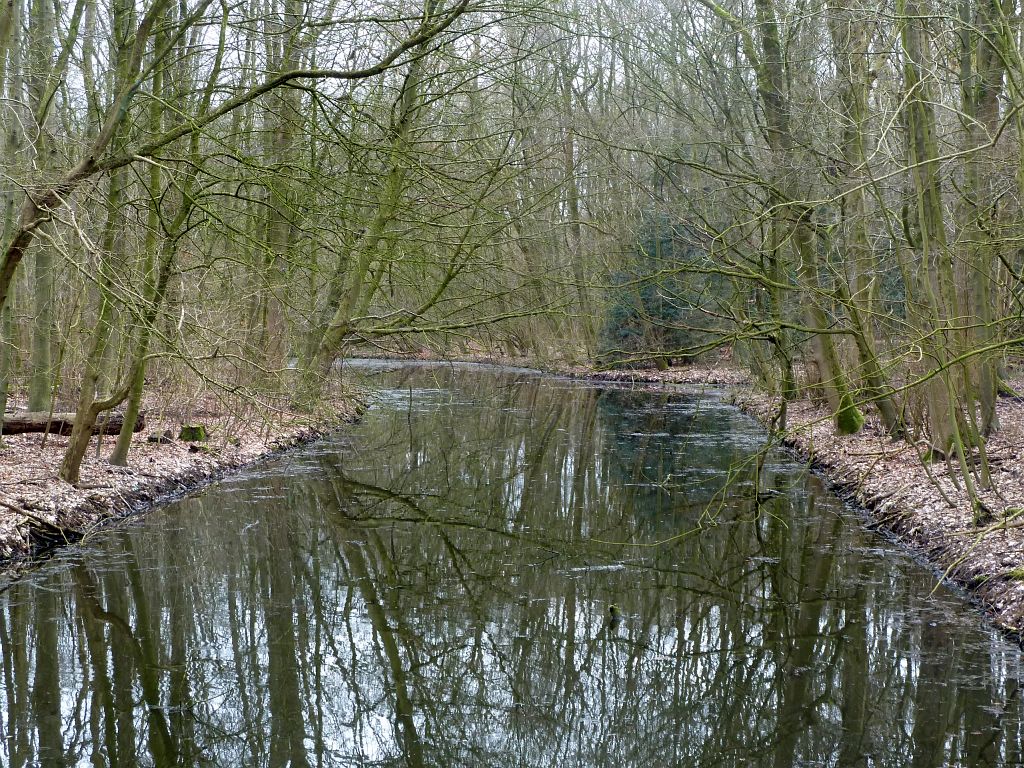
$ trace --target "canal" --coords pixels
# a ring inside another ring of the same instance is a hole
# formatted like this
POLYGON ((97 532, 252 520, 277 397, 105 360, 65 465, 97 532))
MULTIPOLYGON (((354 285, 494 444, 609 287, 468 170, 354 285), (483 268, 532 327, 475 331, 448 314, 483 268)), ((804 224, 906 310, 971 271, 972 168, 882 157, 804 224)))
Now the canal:
POLYGON ((634 391, 482 366, 361 366, 350 372, 377 393, 363 421, 339 436, 293 452, 62 552, 24 577, 0 585, 2 766, 604 766, 864 766, 1017 765, 1022 763, 1021 654, 958 595, 936 587, 937 576, 875 535, 792 456, 766 449, 762 429, 713 394, 634 391))

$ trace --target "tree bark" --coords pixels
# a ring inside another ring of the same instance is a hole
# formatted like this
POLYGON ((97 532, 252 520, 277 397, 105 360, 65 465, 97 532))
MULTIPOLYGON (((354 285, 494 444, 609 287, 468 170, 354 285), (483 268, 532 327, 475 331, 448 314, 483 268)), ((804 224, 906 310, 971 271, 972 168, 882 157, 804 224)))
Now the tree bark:
POLYGON ((927 384, 928 398, 928 416, 932 453, 938 456, 948 456, 955 450, 962 459, 964 445, 961 430, 964 402, 971 393, 961 391, 962 374, 950 368, 953 359, 963 350, 963 334, 955 329, 956 319, 963 316, 956 290, 951 251, 948 245, 942 196, 934 94, 929 79, 933 65, 926 21, 931 11, 921 0, 899 0, 897 4, 903 45, 904 109, 908 138, 908 156, 915 193, 916 219, 920 235, 918 244, 922 265, 918 287, 926 316, 921 319, 919 331, 926 356, 931 360, 934 371, 927 384))
POLYGON ((889 434, 897 438, 905 433, 899 405, 880 364, 873 326, 876 309, 873 294, 878 272, 878 263, 869 240, 867 187, 869 146, 868 125, 868 101, 874 74, 870 68, 871 26, 842 4, 833 2, 830 8, 830 30, 840 82, 839 99, 846 121, 840 145, 843 174, 839 181, 843 204, 843 245, 849 289, 838 280, 842 301, 849 313, 852 333, 858 352, 864 385, 864 393, 874 404, 889 434))

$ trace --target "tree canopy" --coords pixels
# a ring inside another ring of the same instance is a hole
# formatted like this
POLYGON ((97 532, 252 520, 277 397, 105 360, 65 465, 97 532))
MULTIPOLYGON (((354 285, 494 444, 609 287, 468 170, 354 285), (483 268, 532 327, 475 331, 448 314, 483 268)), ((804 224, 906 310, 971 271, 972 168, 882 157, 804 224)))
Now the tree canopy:
POLYGON ((181 0, 16 0, 0 9, 0 117, 5 145, 0 290, 2 392, 26 390, 31 410, 74 410, 79 414, 62 475, 72 481, 99 414, 126 402, 126 426, 112 460, 123 463, 146 381, 176 377, 252 398, 314 408, 339 356, 369 349, 422 349, 617 364, 686 360, 728 346, 784 404, 805 389, 830 405, 838 431, 853 432, 874 417, 895 437, 927 435, 934 455, 957 460, 966 472, 997 422, 995 402, 1020 337, 1023 39, 1018 5, 1000 0, 788 3, 781 0, 565 0, 532 4, 527 0, 181 0))

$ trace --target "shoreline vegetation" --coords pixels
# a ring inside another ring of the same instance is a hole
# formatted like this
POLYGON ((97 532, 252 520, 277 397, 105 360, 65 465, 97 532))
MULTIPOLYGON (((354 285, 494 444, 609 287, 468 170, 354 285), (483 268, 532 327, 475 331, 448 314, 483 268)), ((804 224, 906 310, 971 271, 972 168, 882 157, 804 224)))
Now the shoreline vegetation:
MULTIPOLYGON (((787 430, 771 434, 772 442, 794 452, 825 478, 835 492, 862 510, 866 524, 913 553, 976 603, 998 628, 1018 638, 1024 635, 1024 460, 1013 447, 1024 443, 1024 403, 1010 397, 999 400, 998 409, 1002 428, 987 446, 993 484, 981 497, 990 519, 978 526, 955 463, 924 463, 927 441, 892 441, 879 420, 870 418, 856 435, 838 435, 832 427, 830 410, 806 398, 788 403, 787 430)), ((359 418, 364 404, 353 395, 333 396, 328 407, 313 417, 281 409, 259 419, 244 419, 226 403, 210 398, 190 405, 188 412, 159 409, 152 395, 146 429, 134 436, 129 467, 111 466, 105 459, 114 437, 93 437, 78 485, 60 481, 57 471, 68 437, 35 433, 4 436, 0 456, 0 571, 10 574, 34 564, 59 545, 75 542, 118 521, 143 513, 283 451, 314 441, 359 418), (208 441, 179 440, 181 426, 189 421, 204 425, 209 432, 208 441)), ((727 389, 732 402, 770 431, 779 404, 775 398, 753 388, 748 370, 725 361, 655 370, 596 370, 582 366, 555 366, 539 370, 576 379, 653 386, 700 386, 727 389)), ((480 356, 468 361, 397 356, 395 362, 451 363, 472 362, 507 367, 523 363, 480 356)))

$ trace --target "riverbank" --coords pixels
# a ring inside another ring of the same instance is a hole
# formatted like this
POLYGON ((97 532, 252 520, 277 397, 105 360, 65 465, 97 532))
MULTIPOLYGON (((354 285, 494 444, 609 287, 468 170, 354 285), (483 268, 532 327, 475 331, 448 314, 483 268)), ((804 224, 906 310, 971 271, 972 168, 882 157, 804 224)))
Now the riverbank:
MULTIPOLYGON (((1024 405, 1014 400, 1001 400, 997 406, 1002 428, 988 440, 987 454, 991 478, 989 489, 975 488, 987 512, 983 523, 977 526, 963 476, 956 463, 926 463, 922 459, 928 447, 926 442, 892 442, 878 421, 871 416, 859 434, 848 436, 836 435, 826 410, 804 400, 788 404, 787 431, 779 437, 782 444, 798 453, 826 478, 837 492, 864 510, 871 525, 915 553, 977 602, 996 626, 1019 637, 1024 636, 1024 461, 1019 448, 1024 442, 1024 405)), ((750 389, 736 391, 733 399, 740 408, 767 426, 777 411, 777 402, 750 389)))
POLYGON ((73 486, 57 477, 68 438, 62 435, 33 433, 3 436, 0 452, 0 570, 14 571, 48 548, 83 539, 112 521, 131 516, 290 448, 310 442, 357 418, 362 407, 354 397, 338 397, 314 416, 208 396, 177 405, 157 392, 145 396, 146 428, 134 435, 126 467, 111 466, 107 461, 117 435, 94 436, 81 469, 81 481, 73 486), (207 433, 205 440, 180 440, 182 425, 201 425, 207 433))
MULTIPOLYGON (((867 517, 868 524, 911 551, 978 604, 996 626, 1020 638, 1024 635, 1024 457, 1020 448, 1024 443, 1024 404, 1016 399, 1001 399, 998 408, 1001 429, 988 440, 987 455, 991 479, 989 488, 975 490, 987 511, 986 520, 977 526, 964 479, 956 463, 924 463, 927 442, 892 442, 876 417, 869 413, 863 430, 852 436, 837 435, 827 410, 805 399, 788 404, 787 431, 775 437, 779 443, 798 454, 826 479, 837 493, 859 507, 867 517)), ((752 388, 747 371, 725 364, 656 370, 597 372, 575 371, 572 375, 594 379, 641 383, 729 386, 734 404, 768 428, 777 412, 778 401, 752 388)))

